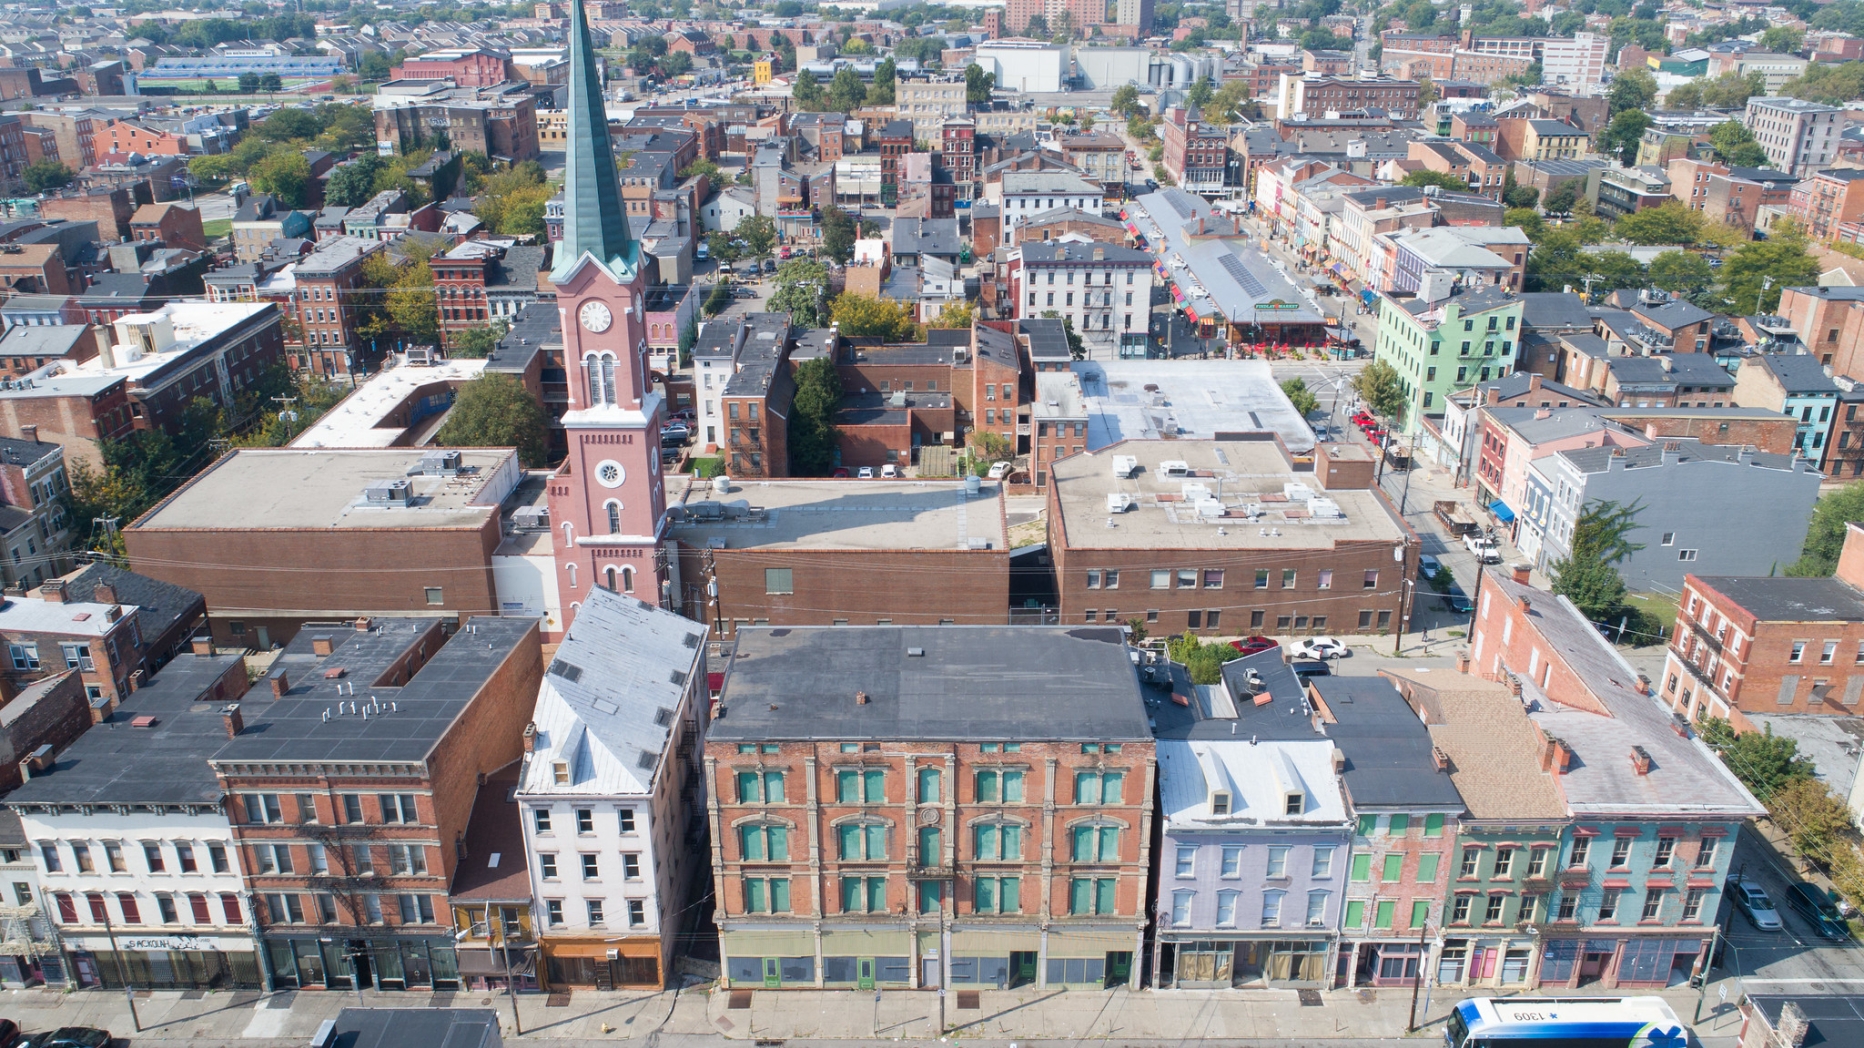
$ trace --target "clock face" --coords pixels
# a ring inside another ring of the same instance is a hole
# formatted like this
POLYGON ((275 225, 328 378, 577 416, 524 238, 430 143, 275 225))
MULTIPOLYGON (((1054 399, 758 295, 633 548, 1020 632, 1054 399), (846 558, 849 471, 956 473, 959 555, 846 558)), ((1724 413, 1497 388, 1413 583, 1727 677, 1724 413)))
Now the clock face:
POLYGON ((625 482, 625 470, 621 464, 613 460, 604 460, 595 467, 595 476, 598 483, 607 488, 614 488, 619 487, 625 482))
POLYGON ((580 322, 588 330, 596 333, 605 332, 611 325, 614 319, 610 310, 605 304, 598 301, 591 301, 584 304, 579 311, 580 322))

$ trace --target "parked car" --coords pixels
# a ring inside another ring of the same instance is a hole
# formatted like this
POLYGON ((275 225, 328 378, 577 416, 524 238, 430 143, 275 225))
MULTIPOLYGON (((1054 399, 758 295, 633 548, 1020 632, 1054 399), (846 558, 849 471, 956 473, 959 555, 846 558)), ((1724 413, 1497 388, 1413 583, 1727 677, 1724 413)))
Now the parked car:
POLYGON ((1303 659, 1291 662, 1290 667, 1297 678, 1302 678, 1331 675, 1331 670, 1325 661, 1303 659))
POLYGON ((691 429, 682 421, 671 421, 662 427, 661 438, 663 445, 676 445, 683 444, 691 438, 691 429))
POLYGON ((1474 608, 1473 602, 1456 586, 1452 586, 1445 596, 1446 604, 1451 613, 1459 615, 1469 614, 1474 608))
POLYGON ((1789 905, 1806 917, 1822 937, 1837 940, 1849 940, 1851 936, 1849 927, 1826 891, 1811 884, 1800 882, 1789 887, 1786 898, 1789 905))
POLYGON ((860 467, 857 475, 857 479, 874 479, 875 475, 873 467, 860 467))
POLYGON ((1231 641, 1230 645, 1244 656, 1251 655, 1279 647, 1279 643, 1273 639, 1261 636, 1250 636, 1245 638, 1231 641))
POLYGON ((988 471, 988 478, 994 480, 1003 480, 1013 468, 1013 463, 1006 461, 1000 461, 992 464, 988 471))
POLYGON ((0 1048, 13 1048, 19 1042, 21 1034, 17 1024, 9 1019, 0 1019, 0 1048))
POLYGON ((777 270, 777 264, 775 260, 766 258, 762 264, 762 269, 765 274, 774 274, 777 270))
POLYGON ((1755 881, 1731 876, 1729 883, 1735 905, 1744 913, 1756 929, 1763 931, 1782 931, 1783 924, 1772 901, 1763 888, 1755 881))
POLYGON ((83 1027, 63 1027, 52 1031, 33 1035, 22 1042, 25 1048, 106 1048, 112 1036, 105 1030, 83 1027))
POLYGON ((900 474, 896 466, 892 464, 885 464, 881 469, 880 475, 882 478, 893 479, 898 478, 900 474))
POLYGON ((1346 656, 1350 650, 1340 639, 1328 636, 1319 636, 1303 639, 1294 643, 1290 649, 1290 656, 1295 659, 1333 659, 1346 656))
POLYGON ((1421 555, 1419 559, 1419 578, 1427 580, 1434 577, 1441 568, 1441 564, 1435 556, 1429 555, 1421 555))
POLYGON ((847 479, 851 475, 849 469, 845 467, 837 467, 832 470, 831 475, 831 479, 847 479))

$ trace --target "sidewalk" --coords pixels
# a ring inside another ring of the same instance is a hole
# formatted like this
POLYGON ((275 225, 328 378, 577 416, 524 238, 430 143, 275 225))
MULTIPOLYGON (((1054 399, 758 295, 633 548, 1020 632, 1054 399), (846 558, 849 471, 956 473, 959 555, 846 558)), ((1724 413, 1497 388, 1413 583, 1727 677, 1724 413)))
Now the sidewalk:
MULTIPOLYGON (((1431 1042, 1441 1039, 1443 1019, 1470 990, 1429 991, 1427 1019, 1424 994, 1419 994, 1420 1029, 1405 1034, 1413 996, 1409 987, 1311 993, 1304 1003, 1298 990, 1069 991, 1029 988, 978 991, 978 1008, 959 1010, 956 990, 945 1001, 949 1038, 988 1042, 1111 1040, 1126 1046, 1208 1039, 1265 1044, 1289 1042, 1315 1048, 1326 1043, 1431 1042)), ((932 991, 787 990, 722 992, 703 984, 677 991, 647 992, 577 990, 556 1008, 547 994, 519 995, 524 1040, 597 1041, 703 1038, 707 1041, 836 1040, 938 1042, 939 997, 932 991)), ((359 1003, 355 992, 212 992, 199 997, 172 991, 151 992, 135 1001, 144 1032, 136 1034, 122 993, 93 989, 69 994, 35 989, 0 994, 0 1005, 29 1033, 68 1025, 101 1027, 142 1047, 233 1042, 245 1048, 303 1046, 322 1022, 359 1003)), ((364 1005, 373 1008, 474 1007, 497 1010, 508 1038, 513 1037, 510 997, 482 992, 442 994, 364 992, 364 1005)), ((1730 979, 1730 1003, 1715 1011, 1718 985, 1709 987, 1705 1020, 1696 1027, 1702 1048, 1734 1048, 1741 1025, 1737 990, 1730 979)), ((1686 1024, 1695 1011, 1695 990, 1660 991, 1686 1024)))

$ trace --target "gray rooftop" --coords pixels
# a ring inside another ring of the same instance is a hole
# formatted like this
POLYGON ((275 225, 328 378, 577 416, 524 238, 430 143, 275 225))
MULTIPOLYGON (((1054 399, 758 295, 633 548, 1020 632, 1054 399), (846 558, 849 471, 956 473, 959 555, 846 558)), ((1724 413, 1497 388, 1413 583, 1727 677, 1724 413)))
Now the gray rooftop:
POLYGON ((1800 1048, 1843 1048, 1864 1044, 1864 995, 1849 993, 1784 994, 1751 994, 1746 995, 1747 1001, 1764 1015, 1769 1028, 1778 1030, 1782 1009, 1790 1001, 1802 1012, 1810 1024, 1800 1048))
POLYGON ((741 628, 726 672, 719 713, 708 732, 710 739, 726 741, 828 740, 852 739, 970 741, 1151 741, 1146 704, 1120 627, 948 626, 741 628), (868 694, 867 704, 857 703, 857 691, 868 694))
POLYGON ((208 760, 228 742, 220 710, 226 704, 212 693, 216 682, 243 659, 236 655, 182 655, 125 698, 109 719, 92 727, 57 756, 50 773, 38 773, 6 797, 14 804, 215 804, 223 795, 208 760), (131 722, 147 715, 156 719, 150 728, 133 727, 131 722))
POLYGON ((958 480, 901 480, 791 479, 732 483, 732 491, 721 498, 708 486, 690 487, 690 477, 668 476, 667 534, 700 549, 716 541, 731 549, 862 550, 961 550, 981 541, 987 551, 1007 548, 1001 484, 984 481, 978 495, 968 495, 958 480))
POLYGON ((1523 308, 1523 324, 1530 328, 1591 330, 1593 318, 1584 301, 1576 294, 1561 292, 1531 292, 1519 295, 1523 308))
POLYGON ((1768 370, 1788 395, 1836 395, 1838 388, 1826 374, 1818 358, 1807 354, 1790 354, 1769 353, 1760 355, 1758 359, 1768 370))
POLYGON ((1804 578, 1741 576, 1696 576, 1699 583, 1731 600, 1759 621, 1817 622, 1864 621, 1864 593, 1834 578, 1804 578))
POLYGON ((1792 455, 1757 452, 1740 445, 1708 445, 1693 441, 1669 441, 1679 446, 1674 450, 1666 452, 1665 445, 1654 443, 1636 447, 1597 447, 1566 450, 1558 453, 1582 472, 1590 474, 1609 471, 1616 464, 1626 469, 1664 467, 1667 454, 1672 464, 1709 461, 1729 463, 1747 460, 1756 467, 1790 471, 1795 461, 1805 461, 1792 455))
POLYGON ((537 621, 531 617, 472 617, 401 686, 387 685, 382 678, 434 625, 436 620, 419 618, 376 619, 366 632, 344 623, 325 629, 306 624, 273 664, 272 673, 284 670, 292 687, 282 699, 263 694, 244 704, 245 730, 214 753, 215 762, 324 761, 422 762, 498 668, 526 641, 535 646, 537 621), (367 718, 358 713, 335 713, 336 685, 326 676, 337 667, 360 686, 354 700, 364 707, 379 701, 379 710, 367 718), (328 637, 335 646, 332 655, 318 656, 312 650, 318 637, 328 637))
POLYGON ((1428 730, 1389 680, 1381 677, 1329 676, 1311 678, 1308 683, 1325 706, 1321 721, 1322 731, 1340 747, 1347 759, 1340 778, 1353 808, 1431 808, 1460 811, 1464 804, 1448 772, 1439 770, 1432 758, 1433 743, 1428 730))

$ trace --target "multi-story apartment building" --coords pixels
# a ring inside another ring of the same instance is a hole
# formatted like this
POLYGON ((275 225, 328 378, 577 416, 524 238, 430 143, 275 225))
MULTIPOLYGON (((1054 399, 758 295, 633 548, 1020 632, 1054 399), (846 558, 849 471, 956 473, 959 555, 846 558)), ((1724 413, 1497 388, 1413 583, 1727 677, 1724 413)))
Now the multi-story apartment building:
POLYGON ((227 713, 226 736, 207 762, 229 804, 234 843, 256 906, 254 937, 262 946, 268 988, 458 988, 459 972, 448 893, 477 793, 478 780, 517 760, 543 671, 537 619, 474 617, 449 638, 437 619, 358 619, 300 632, 273 663, 265 682, 270 694, 227 713), (345 682, 363 685, 339 707, 335 686, 345 682))
POLYGON ((1164 168, 1184 191, 1207 195, 1223 192, 1230 172, 1227 128, 1210 124, 1203 120, 1196 106, 1192 105, 1189 109, 1172 108, 1167 110, 1160 125, 1160 133, 1164 146, 1162 161, 1164 168))
POLYGON ((58 157, 78 171, 94 166, 98 155, 96 147, 97 119, 103 116, 102 112, 36 110, 24 115, 25 119, 33 126, 51 131, 57 143, 58 157))
POLYGON ((1098 987, 1136 984, 1147 909, 1155 751, 1145 705, 1122 631, 1115 627, 881 627, 749 629, 739 633, 705 746, 706 783, 723 975, 735 987, 1098 987))
POLYGON ((276 239, 308 237, 311 232, 311 214, 284 207, 270 194, 259 194, 244 201, 233 217, 231 229, 236 258, 243 263, 257 262, 276 239))
POLYGON ((880 157, 880 195, 883 208, 897 205, 903 165, 902 158, 915 150, 915 125, 910 120, 896 119, 883 124, 874 131, 872 138, 880 157))
POLYGON ((1794 448, 1816 464, 1824 458, 1826 440, 1839 405, 1839 390, 1817 359, 1808 354, 1765 353, 1749 359, 1736 374, 1733 401, 1740 406, 1774 409, 1798 420, 1794 448))
POLYGON ((1302 113, 1315 122, 1325 119, 1331 114, 1374 107, 1388 111, 1392 117, 1400 119, 1415 118, 1419 112, 1420 83, 1414 80, 1382 77, 1364 79, 1306 74, 1298 75, 1285 73, 1280 76, 1275 96, 1279 114, 1284 119, 1302 113))
POLYGON ((1054 312, 1080 332, 1145 332, 1149 322, 1151 293, 1154 278, 1152 258, 1146 251, 1124 246, 1053 241, 1021 243, 1010 252, 1008 281, 1011 306, 1006 315, 1022 318, 1038 318, 1054 312))
POLYGON ((450 150, 479 152, 496 159, 518 162, 537 158, 536 98, 529 83, 510 81, 487 87, 464 87, 442 80, 396 80, 383 85, 373 101, 378 147, 385 155, 435 147, 443 141, 450 150))
POLYGON ((895 83, 895 112, 900 119, 911 122, 914 142, 943 145, 943 128, 946 121, 964 116, 968 109, 966 81, 962 76, 935 76, 926 78, 900 78, 895 83))
POLYGON ((296 290, 293 296, 302 348, 299 367, 327 378, 359 372, 370 362, 369 348, 361 343, 357 331, 358 318, 372 302, 364 301, 363 263, 386 247, 378 240, 345 235, 325 240, 294 266, 296 290))
POLYGON ((67 551, 71 537, 64 498, 70 491, 62 445, 37 440, 37 426, 31 427, 26 439, 0 438, 0 501, 7 508, 0 516, 0 546, 8 554, 0 563, 0 575, 8 586, 36 586, 48 577, 56 577, 68 567, 67 551))
POLYGON ((1670 161, 1667 168, 1671 184, 1670 194, 1691 208, 1702 212, 1709 221, 1752 232, 1762 208, 1771 205, 1789 209, 1798 179, 1787 172, 1765 168, 1732 168, 1707 160, 1680 157, 1670 161))
POLYGON ((969 202, 976 197, 979 166, 976 137, 976 122, 967 116, 958 116, 946 119, 940 129, 942 147, 937 162, 951 174, 956 201, 969 202))
POLYGON ((1428 929, 1446 925, 1444 885, 1464 803, 1444 764, 1436 759, 1429 732, 1388 680, 1374 677, 1331 677, 1307 682, 1315 710, 1312 724, 1300 724, 1295 731, 1323 732, 1344 754, 1340 779, 1355 820, 1332 986, 1413 985, 1429 963, 1428 929))
POLYGON ((1839 141, 1839 109, 1833 106, 1789 97, 1753 97, 1748 100, 1742 121, 1766 153, 1772 165, 1788 173, 1802 178, 1828 166, 1835 156, 1839 141))
POLYGON ((205 644, 143 683, 126 704, 44 762, 35 762, 32 777, 8 795, 37 861, 37 889, 62 941, 61 968, 67 957, 74 985, 190 990, 260 988, 266 985, 256 948, 245 858, 233 841, 223 792, 207 759, 228 742, 228 725, 239 718, 248 684, 243 657, 213 654, 205 644))
POLYGON ((1546 922, 1555 869, 1567 820, 1566 806, 1551 774, 1540 765, 1540 740, 1518 696, 1501 684, 1464 674, 1424 674, 1408 670, 1383 671, 1427 728, 1435 753, 1443 754, 1451 781, 1466 806, 1445 861, 1446 905, 1435 972, 1439 984, 1520 988, 1530 981, 1537 943, 1534 929, 1546 922))
POLYGON ((1497 117, 1498 130, 1494 146, 1495 153, 1507 161, 1546 161, 1578 158, 1589 151, 1589 137, 1584 130, 1564 121, 1511 115, 1497 117))
POLYGON ((1341 913, 1350 864, 1351 826, 1335 764, 1336 745, 1312 730, 1299 682, 1275 652, 1231 662, 1225 668, 1221 699, 1206 719, 1189 721, 1177 710, 1162 714, 1158 752, 1162 830, 1155 907, 1160 926, 1154 944, 1155 986, 1186 988, 1252 986, 1321 988, 1328 985, 1328 957, 1341 913), (1282 730, 1283 722, 1298 723, 1300 731, 1282 730))
POLYGON ((103 717, 132 691, 131 676, 146 671, 144 643, 136 607, 113 601, 66 601, 61 580, 52 579, 39 590, 40 597, 11 596, 0 610, 0 636, 9 648, 9 660, 0 670, 7 687, 15 689, 44 677, 72 670, 80 672, 87 697, 103 717))
POLYGON ((1802 222, 1809 237, 1821 243, 1836 238, 1840 224, 1858 222, 1864 215, 1864 170, 1842 168, 1816 171, 1792 187, 1790 208, 1792 213, 1802 222))
POLYGON ((1074 446, 1067 457, 1035 465, 1049 473, 1049 542, 1055 565, 1062 621, 1076 623, 1143 621, 1153 634, 1329 633, 1388 633, 1403 626, 1406 612, 1403 581, 1415 560, 1418 540, 1372 483, 1372 455, 1323 445, 1328 470, 1296 474, 1286 455, 1267 442, 1130 440, 1090 451, 1074 446), (1214 527, 1199 522, 1230 514, 1241 516, 1232 526, 1214 527), (1309 519, 1329 519, 1326 528, 1298 524, 1309 519))
POLYGON ((1680 612, 1667 654, 1659 695, 1678 712, 1696 720, 1711 717, 1727 719, 1742 727, 1753 726, 1745 714, 1805 713, 1853 716, 1864 690, 1864 580, 1864 528, 1850 524, 1834 578, 1789 578, 1765 576, 1686 576, 1680 597, 1680 612))
POLYGON ((1012 230, 1024 220, 1058 208, 1075 209, 1097 214, 1101 208, 1102 193, 1099 187, 1074 174, 1057 171, 1005 171, 995 183, 986 186, 986 199, 1001 205, 1002 223, 1006 230, 1012 230))
POLYGON ((1408 434, 1419 430, 1424 416, 1442 414, 1447 396, 1474 383, 1514 371, 1519 338, 1522 302, 1506 288, 1494 286, 1453 290, 1450 278, 1437 273, 1413 295, 1381 294, 1376 356, 1397 368, 1409 403, 1398 425, 1408 434))
POLYGON ((1766 811, 1729 769, 1640 682, 1635 671, 1569 600, 1527 586, 1523 570, 1515 578, 1488 569, 1471 632, 1472 670, 1520 688, 1547 769, 1555 775, 1571 821, 1558 859, 1534 982, 1541 987, 1662 988, 1706 971, 1724 884, 1742 822, 1766 811))
POLYGON ((1778 314, 1807 347, 1807 352, 1838 375, 1851 376, 1864 374, 1864 289, 1849 287, 1805 286, 1784 288, 1777 309, 1778 314))
POLYGON ((498 246, 470 240, 431 260, 439 325, 443 343, 451 343, 463 332, 483 328, 502 320, 508 325, 519 310, 538 299, 538 276, 544 269, 547 252, 544 247, 531 245, 498 246))
POLYGON ((665 987, 673 981, 673 961, 683 933, 695 923, 689 905, 705 843, 704 788, 698 764, 707 714, 706 628, 690 619, 597 586, 585 595, 572 632, 563 640, 545 674, 531 725, 525 731, 526 757, 515 797, 521 809, 532 899, 538 900, 539 943, 551 987, 665 987))
POLYGON ((1117 134, 1098 133, 1074 134, 1056 137, 1055 142, 1068 162, 1080 170, 1086 178, 1100 183, 1105 191, 1118 194, 1129 176, 1125 142, 1117 134))

